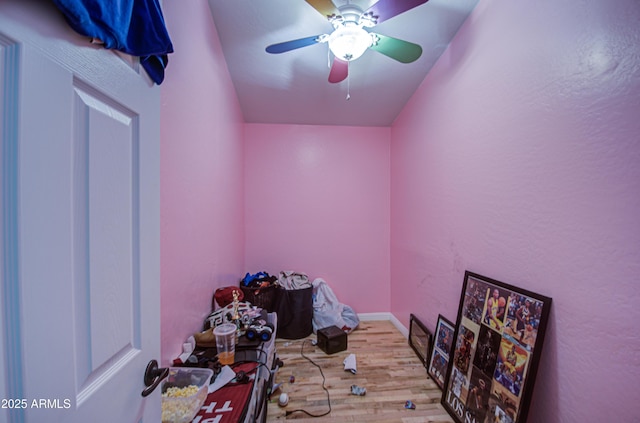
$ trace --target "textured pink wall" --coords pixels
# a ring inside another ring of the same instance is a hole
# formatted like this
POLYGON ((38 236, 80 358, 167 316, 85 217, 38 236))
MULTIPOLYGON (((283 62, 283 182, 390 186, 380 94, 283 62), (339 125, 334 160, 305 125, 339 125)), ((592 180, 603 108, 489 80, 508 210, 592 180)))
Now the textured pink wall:
POLYGON ((248 124, 245 128, 245 191, 246 269, 252 273, 263 270, 276 275, 280 270, 294 270, 307 273, 311 279, 323 277, 333 289, 340 301, 351 306, 359 313, 389 311, 389 215, 390 211, 389 198, 389 128, 378 128, 248 124))
POLYGON ((637 0, 533 2, 483 0, 392 127, 391 172, 391 264, 392 312, 406 324, 410 311, 419 315, 433 329, 439 312, 455 320, 465 268, 554 298, 529 421, 538 423, 569 422, 639 421, 640 409, 637 382, 640 375, 640 339, 636 325, 640 318, 638 276, 640 269, 640 70, 640 4, 637 0))
POLYGON ((207 2, 184 2, 176 0, 164 0, 163 10, 176 52, 172 54, 162 88, 161 193, 161 296, 162 362, 165 364, 177 356, 186 337, 200 329, 204 318, 210 310, 211 295, 218 286, 235 285, 243 269, 243 182, 242 163, 243 157, 242 118, 222 53, 207 2))

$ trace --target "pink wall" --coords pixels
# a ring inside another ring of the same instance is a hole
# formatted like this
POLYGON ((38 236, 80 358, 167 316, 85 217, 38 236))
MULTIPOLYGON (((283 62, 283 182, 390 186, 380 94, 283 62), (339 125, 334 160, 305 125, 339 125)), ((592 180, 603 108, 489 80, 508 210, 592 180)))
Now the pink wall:
POLYGON ((390 215, 389 192, 389 170, 390 128, 248 124, 245 128, 246 143, 245 160, 245 261, 247 271, 254 273, 263 270, 276 275, 282 270, 294 270, 306 273, 312 280, 320 276, 331 286, 341 302, 350 305, 359 313, 389 311, 389 222, 390 215))
POLYGON ((638 279, 640 268, 640 64, 640 4, 636 0, 596 1, 526 2, 483 0, 392 127, 391 170, 391 262, 392 312, 406 324, 410 312, 418 313, 433 330, 439 312, 455 320, 465 268, 554 298, 530 415, 530 422, 564 422, 637 421, 640 410, 637 381, 640 376, 640 342, 636 325, 640 318, 638 279))
POLYGON ((207 1, 187 2, 175 0, 164 0, 163 9, 175 50, 172 54, 162 88, 161 192, 161 296, 162 361, 165 365, 180 353, 182 344, 188 336, 201 328, 203 320, 210 311, 211 296, 216 287, 237 284, 238 276, 243 270, 243 176, 242 169, 243 151, 242 118, 213 23, 207 1))

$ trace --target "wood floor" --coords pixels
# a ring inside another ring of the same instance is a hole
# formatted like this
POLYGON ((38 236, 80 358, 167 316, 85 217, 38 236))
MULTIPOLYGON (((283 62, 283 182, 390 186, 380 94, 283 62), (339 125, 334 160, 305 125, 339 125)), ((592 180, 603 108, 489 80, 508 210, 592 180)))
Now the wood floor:
POLYGON ((359 328, 348 335, 348 350, 329 355, 310 343, 315 334, 305 339, 289 341, 278 339, 276 345, 279 356, 285 364, 278 373, 275 382, 285 382, 268 403, 267 422, 290 420, 298 422, 332 423, 355 422, 373 423, 382 422, 417 423, 427 422, 438 423, 454 422, 440 404, 441 392, 435 383, 428 376, 426 370, 404 336, 388 321, 361 322, 359 328), (326 392, 322 388, 323 379, 319 369, 301 356, 301 346, 305 355, 321 367, 326 379, 325 385, 330 395, 331 413, 323 417, 313 419, 300 411, 285 417, 285 412, 302 409, 316 415, 329 411, 326 392), (357 374, 345 371, 343 361, 351 353, 356 354, 357 374), (285 392, 291 397, 286 407, 278 407, 277 399, 280 392, 285 392), (358 396, 350 394, 352 384, 366 388, 366 395, 358 396), (405 409, 406 400, 410 400, 416 405, 416 409, 405 409), (291 375, 296 379, 290 384, 291 375))

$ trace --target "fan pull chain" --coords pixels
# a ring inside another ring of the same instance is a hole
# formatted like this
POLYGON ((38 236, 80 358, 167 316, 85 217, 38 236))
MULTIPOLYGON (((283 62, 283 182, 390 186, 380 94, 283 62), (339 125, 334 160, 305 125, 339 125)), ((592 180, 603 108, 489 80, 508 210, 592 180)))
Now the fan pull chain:
POLYGON ((347 62, 347 71, 348 69, 347 77, 347 93, 346 100, 349 100, 350 98, 350 74, 351 72, 349 70, 350 62, 351 61, 347 62))

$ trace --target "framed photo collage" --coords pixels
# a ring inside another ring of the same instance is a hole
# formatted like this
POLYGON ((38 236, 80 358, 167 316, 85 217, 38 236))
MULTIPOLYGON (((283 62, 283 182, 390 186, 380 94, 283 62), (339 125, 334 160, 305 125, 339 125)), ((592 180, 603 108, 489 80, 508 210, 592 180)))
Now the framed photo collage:
MULTIPOLYGON (((426 359, 427 373, 442 390, 441 403, 455 421, 461 423, 524 423, 527 416, 551 304, 551 298, 467 271, 464 278, 457 318, 455 324, 439 314, 434 335, 430 339, 429 353, 426 359)), ((412 315, 412 322, 417 319, 412 315)))

